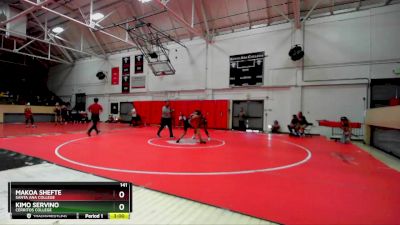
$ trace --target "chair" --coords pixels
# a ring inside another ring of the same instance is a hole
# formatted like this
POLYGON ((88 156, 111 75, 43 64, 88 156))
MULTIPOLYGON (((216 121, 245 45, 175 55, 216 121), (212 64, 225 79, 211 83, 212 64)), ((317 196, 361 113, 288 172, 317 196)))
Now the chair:
POLYGON ((307 123, 307 125, 304 129, 304 136, 306 136, 311 137, 312 135, 311 131, 314 126, 313 123, 307 123))

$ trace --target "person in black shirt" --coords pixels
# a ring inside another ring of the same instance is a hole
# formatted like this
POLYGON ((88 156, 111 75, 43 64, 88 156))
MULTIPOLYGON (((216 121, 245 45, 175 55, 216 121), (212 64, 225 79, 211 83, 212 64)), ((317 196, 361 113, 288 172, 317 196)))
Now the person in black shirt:
POLYGON ((241 131, 246 131, 246 123, 245 125, 246 114, 243 108, 243 106, 240 110, 239 115, 238 113, 239 129, 241 131))
POLYGON ((297 117, 298 116, 294 114, 292 117, 291 123, 288 126, 289 131, 289 135, 299 136, 299 125, 300 127, 299 121, 297 117))
POLYGON ((304 135, 304 131, 307 126, 309 125, 308 121, 307 121, 305 116, 303 115, 301 111, 298 113, 298 117, 297 115, 299 122, 299 133, 300 135, 304 135))
POLYGON ((65 104, 62 104, 61 107, 61 116, 62 124, 65 124, 63 123, 67 124, 68 116, 68 110, 65 104))
POLYGON ((275 119, 274 123, 271 128, 271 133, 280 133, 280 126, 278 121, 276 120, 275 119))

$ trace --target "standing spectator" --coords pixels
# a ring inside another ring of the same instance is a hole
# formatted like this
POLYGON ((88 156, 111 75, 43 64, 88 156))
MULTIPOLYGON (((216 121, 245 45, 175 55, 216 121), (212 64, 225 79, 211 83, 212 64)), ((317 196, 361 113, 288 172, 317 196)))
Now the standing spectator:
POLYGON ((239 130, 242 131, 246 131, 245 118, 246 120, 246 114, 242 106, 238 115, 239 119, 239 130))
POLYGON ((102 106, 99 104, 98 103, 98 98, 94 98, 94 103, 92 104, 88 107, 88 111, 91 112, 91 117, 93 124, 91 128, 87 131, 88 136, 91 136, 91 131, 94 130, 95 130, 98 135, 100 132, 97 128, 97 124, 100 118, 100 114, 103 110, 102 106))
POLYGON ((78 110, 76 110, 75 106, 71 111, 71 119, 75 125, 76 122, 77 123, 81 122, 80 121, 80 118, 78 110))
POLYGON ((27 129, 29 126, 28 124, 30 120, 31 126, 32 127, 36 127, 36 125, 34 125, 34 122, 32 110, 30 106, 30 104, 31 103, 27 102, 24 110, 25 118, 25 122, 27 129))
POLYGON ((164 127, 167 126, 168 126, 170 137, 171 138, 175 137, 173 136, 172 127, 172 123, 171 114, 174 110, 170 108, 170 104, 169 101, 166 101, 164 106, 162 107, 162 111, 161 124, 156 136, 161 137, 160 134, 164 127))
POLYGON ((66 121, 69 122, 73 121, 72 120, 72 107, 70 103, 71 102, 67 102, 66 105, 67 113, 67 117, 66 121))
POLYGON ((60 124, 62 124, 62 121, 61 108, 58 102, 55 105, 54 114, 55 112, 55 125, 60 124))
POLYGON ((68 118, 68 110, 65 104, 63 103, 61 107, 61 115, 63 125, 64 123, 67 124, 68 118))

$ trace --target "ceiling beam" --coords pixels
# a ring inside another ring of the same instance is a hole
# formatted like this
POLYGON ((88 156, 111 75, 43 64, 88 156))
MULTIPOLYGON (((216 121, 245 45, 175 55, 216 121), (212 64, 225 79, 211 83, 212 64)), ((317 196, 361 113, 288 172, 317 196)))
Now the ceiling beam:
POLYGON ((169 14, 167 15, 169 16, 167 16, 172 26, 175 36, 175 37, 178 41, 179 39, 180 41, 179 36, 177 32, 177 29, 175 25, 173 20, 171 18, 169 14))
POLYGON ((51 42, 47 40, 43 40, 39 38, 26 35, 19 32, 14 32, 16 31, 9 30, 2 28, 0 28, 0 31, 2 31, 16 34, 24 37, 28 39, 35 40, 44 43, 48 44, 73 51, 76 52, 83 54, 92 56, 96 57, 100 57, 99 56, 94 54, 82 51, 69 47, 61 45, 54 43, 51 42))
POLYGON ((249 28, 251 28, 252 24, 250 13, 250 10, 249 1, 247 0, 246 1, 247 15, 249 23, 249 28))
MULTIPOLYGON (((47 26, 43 26, 37 17, 32 13, 31 14, 32 18, 35 20, 37 25, 41 27, 45 34, 49 35, 46 37, 45 35, 44 39, 47 40, 47 38, 48 38, 54 42, 54 43, 58 44, 55 39, 54 37, 58 37, 56 36, 51 36, 49 30, 48 28, 47 30, 47 26)), ((71 62, 75 61, 73 59, 68 52, 63 48, 61 48, 57 46, 58 48, 67 59, 71 62)), ((65 41, 64 38, 63 41, 65 41)), ((47 22, 47 17, 46 20, 47 22)), ((61 37, 60 39, 62 39, 61 37)))
MULTIPOLYGON (((104 49, 100 43, 97 37, 90 27, 89 29, 88 29, 91 35, 100 49, 103 55, 106 56, 106 53, 104 49)), ((80 7, 79 10, 81 14, 83 19, 85 20, 86 24, 92 26, 91 21, 87 21, 83 12, 80 7)), ((92 12, 89 13, 92 14, 92 12)), ((92 17, 91 15, 90 18, 92 17)))
POLYGON ((38 4, 36 4, 21 12, 9 19, 4 21, 0 22, 0 26, 3 26, 8 23, 18 19, 25 15, 26 15, 34 11, 40 7, 50 3, 54 1, 55 0, 46 0, 38 4))
POLYGON ((19 51, 26 47, 35 41, 36 40, 32 40, 28 42, 22 46, 17 49, 14 50, 19 51))
MULTIPOLYGON (((73 63, 66 60, 53 55, 52 58, 63 62, 66 64, 71 64, 73 63)), ((37 51, 43 54, 48 54, 44 51, 36 48, 32 48, 31 45, 29 48, 32 50, 37 51)), ((33 54, 32 51, 31 53, 33 54)))
MULTIPOLYGON (((97 11, 110 7, 110 6, 117 7, 117 5, 122 1, 118 0, 114 1, 108 0, 96 0, 97 3, 105 1, 108 3, 98 8, 96 8, 96 12, 97 11)), ((54 17, 48 20, 49 24, 54 25, 54 24, 58 25, 62 25, 70 20, 67 20, 69 19, 59 22, 56 21, 61 17, 54 17)), ((67 6, 68 4, 72 4, 70 0, 69 1, 70 2, 66 3, 67 1, 63 1, 64 3, 57 2, 54 2, 57 6, 52 9, 55 10, 59 8, 60 7, 67 6)), ((80 8, 85 9, 90 6, 90 3, 80 6, 80 8)), ((74 11, 73 13, 76 15, 76 18, 80 18, 80 15, 74 11)), ((46 13, 44 10, 44 13, 36 16, 39 18, 46 13)), ((64 14, 69 15, 70 15, 69 11, 64 14)), ((19 0, 21 1, 23 0, 19 0)))
MULTIPOLYGON (((47 11, 57 15, 64 18, 81 25, 88 28, 94 28, 85 23, 76 19, 70 17, 58 12, 46 7, 42 6, 41 7, 41 8, 47 11)), ((103 30, 99 30, 99 32, 106 35, 116 39, 120 41, 128 44, 132 46, 132 47, 136 47, 136 45, 132 42, 126 40, 122 38, 116 36, 103 30)), ((30 0, 20 0, 36 6, 37 4, 34 3, 29 1, 30 0)))
MULTIPOLYGON (((86 24, 93 26, 90 21, 88 21, 86 16, 81 8, 78 8, 80 14, 75 11, 77 10, 74 10, 69 6, 65 4, 61 4, 57 2, 54 3, 64 8, 69 11, 69 12, 82 17, 86 24)), ((95 34, 92 29, 88 28, 88 29, 90 32, 90 33, 104 56, 105 57, 106 57, 106 53, 104 49, 99 41, 99 39, 95 34)), ((102 19, 104 19, 108 16, 106 16, 102 19)), ((91 5, 91 9, 92 11, 92 7, 91 5)), ((100 21, 96 22, 99 23, 100 21)), ((90 12, 89 12, 90 14, 92 13, 90 12)), ((109 13, 108 15, 110 15, 109 13)))
MULTIPOLYGON (((49 66, 48 63, 42 62, 45 61, 41 59, 37 59, 40 63, 41 64, 46 68, 50 67, 49 66)), ((34 54, 31 50, 27 48, 26 51, 31 54, 34 54)), ((25 60, 26 56, 24 59, 25 62, 26 58, 25 60)))
POLYGON ((190 24, 188 23, 173 10, 169 7, 168 6, 163 4, 160 0, 155 0, 154 2, 160 6, 166 9, 169 14, 176 20, 188 31, 196 36, 198 36, 204 39, 205 39, 202 33, 200 32, 196 29, 192 28, 190 24))
POLYGON ((266 6, 266 18, 267 26, 271 25, 270 24, 270 17, 269 19, 270 14, 269 7, 269 3, 268 5, 269 0, 265 0, 266 6))
MULTIPOLYGON (((138 16, 139 16, 139 12, 136 9, 136 8, 134 4, 136 3, 132 2, 125 1, 125 2, 133 15, 135 20, 134 20, 130 22, 138 22, 136 21, 143 22, 138 16)), ((137 28, 140 34, 146 39, 148 39, 148 35, 147 34, 141 26, 137 28)), ((143 10, 144 9, 140 8, 141 13, 143 16, 140 17, 143 17, 144 15, 144 14, 143 10)), ((129 24, 129 22, 124 25, 126 25, 128 26, 129 24)), ((128 31, 126 31, 128 36, 129 36, 128 31)), ((129 30, 129 27, 127 27, 128 28, 129 30)))
POLYGON ((303 23, 305 23, 305 22, 309 17, 313 11, 322 0, 317 0, 319 1, 316 1, 312 7, 303 19, 303 23))
POLYGON ((36 55, 22 52, 17 52, 6 48, 0 47, 0 51, 4 51, 17 54, 28 56, 39 59, 43 59, 49 61, 58 62, 56 63, 60 63, 71 64, 68 62, 63 60, 63 61, 58 60, 46 57, 36 55))
POLYGON ((194 27, 194 23, 195 11, 195 0, 192 0, 192 7, 191 22, 191 27, 193 28, 194 27))
MULTIPOLYGON (((186 22, 185 17, 184 10, 183 10, 181 5, 179 1, 180 0, 175 1, 177 2, 179 12, 182 16, 182 17, 186 22)), ((193 37, 193 35, 190 31, 186 30, 190 39, 194 38, 193 37)), ((193 26, 190 27, 193 28, 193 26)))
MULTIPOLYGON (((289 18, 281 9, 276 6, 278 5, 272 5, 272 9, 279 14, 289 22, 292 20, 290 19, 289 18)), ((282 3, 280 6, 283 5, 282 3)))
POLYGON ((233 21, 229 12, 228 6, 229 4, 228 5, 228 0, 225 0, 224 2, 224 6, 226 13, 228 17, 228 21, 229 20, 231 24, 231 28, 232 32, 234 31, 234 27, 235 25, 233 21))
POLYGON ((300 29, 301 28, 300 13, 300 0, 293 0, 292 4, 292 8, 294 15, 294 24, 296 29, 300 29))
POLYGON ((209 26, 208 21, 208 20, 205 9, 203 0, 200 0, 200 6, 201 12, 203 19, 203 21, 205 25, 207 37, 207 39, 210 43, 211 39, 209 26))

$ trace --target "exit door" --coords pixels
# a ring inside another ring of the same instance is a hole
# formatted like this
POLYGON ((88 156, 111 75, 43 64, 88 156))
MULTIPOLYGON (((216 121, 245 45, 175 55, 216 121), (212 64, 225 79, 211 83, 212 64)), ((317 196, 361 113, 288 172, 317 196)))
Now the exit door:
POLYGON ((232 128, 238 130, 239 128, 239 113, 242 107, 246 115, 245 123, 247 129, 255 130, 259 130, 262 131, 263 129, 263 119, 264 105, 264 101, 262 100, 251 100, 247 101, 233 101, 232 120, 232 128))

